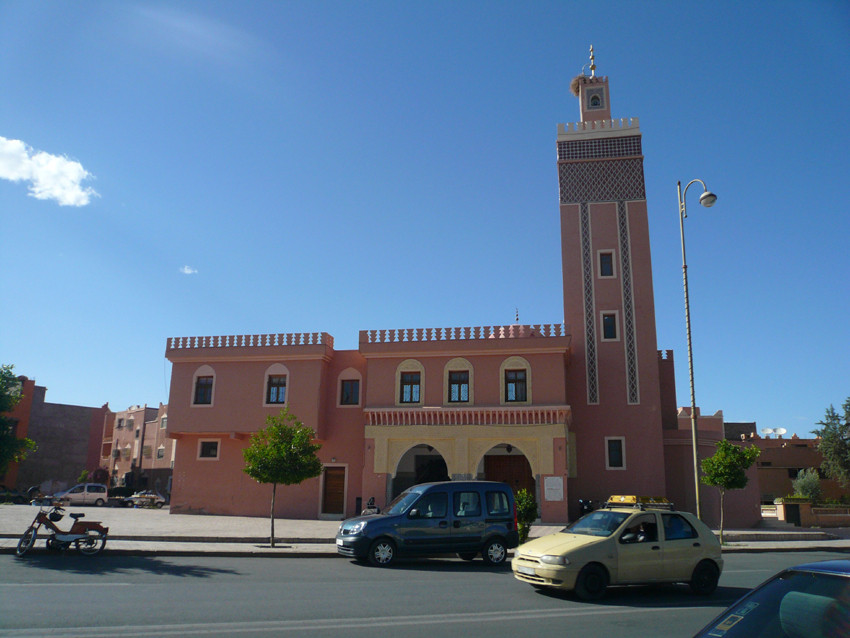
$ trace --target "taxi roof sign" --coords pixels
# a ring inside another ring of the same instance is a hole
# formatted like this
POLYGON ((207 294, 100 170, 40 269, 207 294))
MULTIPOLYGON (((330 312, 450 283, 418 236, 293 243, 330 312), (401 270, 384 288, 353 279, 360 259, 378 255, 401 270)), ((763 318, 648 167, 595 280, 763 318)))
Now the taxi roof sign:
POLYGON ((634 507, 643 509, 647 507, 652 507, 664 509, 673 509, 673 504, 665 497, 640 496, 636 495, 611 495, 606 504, 607 507, 634 507))

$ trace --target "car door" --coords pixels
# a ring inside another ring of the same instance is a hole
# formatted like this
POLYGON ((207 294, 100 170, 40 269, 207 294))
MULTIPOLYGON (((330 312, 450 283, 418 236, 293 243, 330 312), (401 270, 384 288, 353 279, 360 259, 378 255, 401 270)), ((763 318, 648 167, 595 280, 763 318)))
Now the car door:
POLYGON ((77 485, 66 493, 65 497, 70 505, 81 505, 85 503, 85 485, 77 485))
POLYGON ((406 553, 432 554, 450 551, 449 497, 447 491, 431 491, 419 498, 405 515, 396 528, 396 532, 400 550, 406 553))
POLYGON ((666 575, 669 580, 689 580, 695 566, 703 555, 698 531, 688 522, 686 518, 676 513, 662 513, 662 518, 664 537, 664 557, 666 575))
POLYGON ((617 582, 621 583, 638 582, 648 582, 664 579, 664 554, 658 531, 658 519, 656 513, 642 513, 634 516, 629 520, 617 539, 618 557, 618 575, 617 582))
POLYGON ((453 505, 451 531, 453 551, 459 552, 480 550, 482 544, 486 526, 481 495, 478 490, 470 489, 461 489, 454 492, 452 500, 453 505))

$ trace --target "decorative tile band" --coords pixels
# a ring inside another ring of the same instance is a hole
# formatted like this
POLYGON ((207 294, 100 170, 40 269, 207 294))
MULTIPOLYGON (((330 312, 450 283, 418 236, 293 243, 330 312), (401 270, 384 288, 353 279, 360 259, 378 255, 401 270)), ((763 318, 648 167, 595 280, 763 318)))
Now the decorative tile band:
POLYGON ((617 201, 619 239, 621 259, 623 300, 623 315, 624 319, 623 334, 625 344, 627 400, 629 404, 636 404, 640 403, 635 318, 632 278, 632 267, 630 251, 630 238, 627 208, 624 201, 617 201))
POLYGON ((581 253, 584 301, 585 329, 585 357, 588 404, 599 404, 598 374, 596 340, 596 333, 593 268, 593 259, 591 239, 591 228, 589 206, 587 202, 581 202, 580 214, 581 253))
POLYGON ((646 199, 642 161, 640 157, 627 159, 588 161, 575 161, 559 162, 559 174, 560 204, 605 201, 616 201, 621 200, 630 201, 646 199))
POLYGON ((583 140, 557 141, 558 161, 584 159, 613 158, 620 158, 632 156, 642 156, 641 136, 633 136, 614 138, 599 138, 583 140))

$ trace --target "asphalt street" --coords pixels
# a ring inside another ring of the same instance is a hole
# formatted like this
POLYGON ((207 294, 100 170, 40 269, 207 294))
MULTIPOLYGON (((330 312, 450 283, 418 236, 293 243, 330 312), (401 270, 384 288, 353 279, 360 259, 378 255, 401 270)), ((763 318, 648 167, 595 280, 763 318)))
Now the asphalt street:
POLYGON ((605 636, 609 638, 645 636, 688 637, 744 593, 787 565, 844 556, 831 552, 775 553, 729 555, 717 592, 707 599, 693 595, 687 586, 632 587, 612 588, 600 603, 582 603, 569 594, 544 594, 514 579, 508 567, 488 568, 480 560, 470 564, 452 558, 403 561, 395 568, 374 568, 335 558, 277 560, 219 557, 100 556, 89 558, 75 554, 42 554, 24 559, 0 555, 0 637, 121 637, 318 635, 351 638, 391 635, 395 638, 449 636, 480 636, 514 638, 518 635, 549 636, 605 636))

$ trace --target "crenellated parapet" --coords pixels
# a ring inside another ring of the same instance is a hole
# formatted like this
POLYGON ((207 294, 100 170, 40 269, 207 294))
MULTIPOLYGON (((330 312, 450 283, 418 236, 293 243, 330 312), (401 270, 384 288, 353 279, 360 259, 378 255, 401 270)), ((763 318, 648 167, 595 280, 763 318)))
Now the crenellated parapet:
POLYGON ((627 136, 640 134, 639 121, 637 117, 631 118, 619 118, 570 123, 565 124, 561 123, 557 126, 558 141, 572 139, 582 139, 590 137, 597 137, 601 134, 611 137, 627 136))
POLYGON ((312 333, 286 333, 242 335, 175 337, 167 339, 167 352, 177 350, 186 350, 206 348, 216 349, 239 348, 258 348, 297 346, 309 346, 322 345, 333 348, 334 339, 330 334, 323 332, 314 332, 312 333))
POLYGON ((568 336, 565 324, 538 324, 536 325, 520 325, 411 329, 362 330, 359 334, 360 344, 377 344, 413 342, 440 342, 464 340, 479 340, 508 339, 538 337, 563 337, 568 336))

